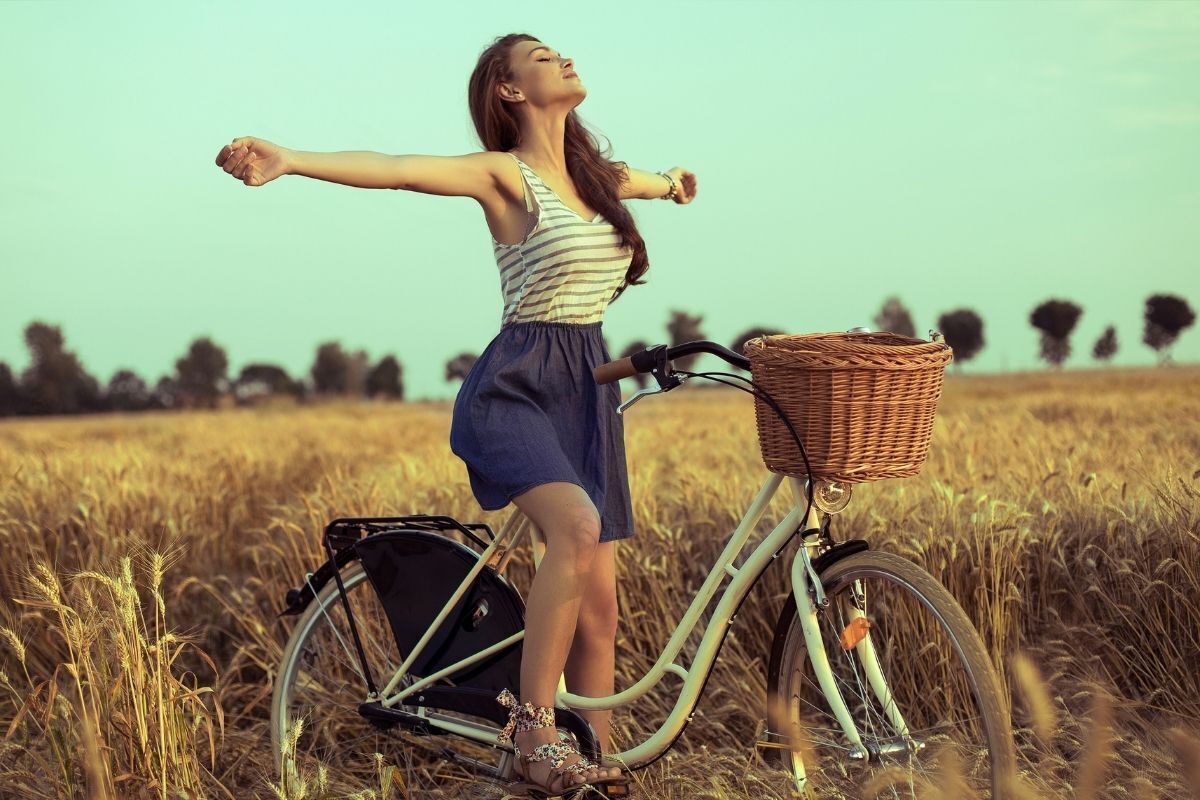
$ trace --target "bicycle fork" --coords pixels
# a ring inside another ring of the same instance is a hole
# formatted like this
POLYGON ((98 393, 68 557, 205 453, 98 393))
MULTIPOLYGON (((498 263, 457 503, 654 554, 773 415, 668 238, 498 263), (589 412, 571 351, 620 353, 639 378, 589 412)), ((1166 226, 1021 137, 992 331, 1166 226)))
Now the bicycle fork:
MULTIPOLYGON (((818 614, 827 611, 829 601, 811 561, 808 542, 803 540, 792 563, 791 580, 797 611, 809 658, 819 686, 850 747, 848 755, 851 759, 862 760, 877 758, 884 753, 908 749, 911 738, 906 724, 896 704, 878 661, 870 633, 863 634, 854 646, 860 660, 863 674, 891 723, 900 734, 899 741, 872 741, 870 745, 865 744, 836 681, 821 633, 818 614)), ((849 613, 851 623, 865 616, 865 599, 856 581, 849 613)), ((793 747, 793 761, 797 785, 801 786, 806 780, 805 770, 798 751, 793 747)), ((806 524, 806 530, 818 530, 815 510, 810 510, 810 517, 806 524)))

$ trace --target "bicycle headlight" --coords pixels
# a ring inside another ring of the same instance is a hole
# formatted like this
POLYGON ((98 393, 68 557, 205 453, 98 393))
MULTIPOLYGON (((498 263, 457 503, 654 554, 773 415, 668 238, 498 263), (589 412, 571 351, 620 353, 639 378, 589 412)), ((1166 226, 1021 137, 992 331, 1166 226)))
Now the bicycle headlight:
POLYGON ((847 505, 851 497, 852 489, 851 484, 834 481, 819 480, 814 484, 813 503, 822 511, 829 513, 836 513, 842 511, 847 505))

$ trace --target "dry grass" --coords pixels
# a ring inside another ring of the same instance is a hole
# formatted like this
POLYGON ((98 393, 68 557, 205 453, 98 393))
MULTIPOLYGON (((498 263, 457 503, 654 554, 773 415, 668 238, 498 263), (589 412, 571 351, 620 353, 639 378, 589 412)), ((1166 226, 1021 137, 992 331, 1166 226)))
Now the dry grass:
MULTIPOLYGON (((277 797, 280 792, 265 731, 271 673, 294 618, 277 619, 284 591, 320 560, 319 531, 334 516, 436 512, 499 526, 509 511, 481 512, 470 495, 462 465, 448 450, 448 403, 6 421, 0 424, 0 544, 8 557, 0 576, 0 783, 5 797, 277 797)), ((1186 798, 1200 795, 1200 425, 1200 369, 1178 368, 990 377, 948 376, 929 459, 919 477, 859 485, 849 509, 834 521, 835 537, 859 537, 918 561, 943 581, 976 622, 1010 691, 1022 760, 1017 796, 1043 798, 1186 798)), ((651 665, 762 479, 749 396, 732 390, 688 388, 635 405, 625 423, 638 536, 620 547, 617 686, 627 686, 651 665)), ((765 661, 776 616, 789 589, 782 558, 742 605, 692 723, 667 756, 632 777, 638 795, 663 798, 788 797, 783 780, 751 752, 766 713, 765 661)), ((669 713, 678 681, 670 677, 631 714, 620 709, 612 720, 618 744, 650 733, 669 713)), ((337 773, 310 777, 305 798, 408 795, 382 763, 375 785, 339 786, 337 773)), ((955 796, 951 770, 926 796, 955 796)), ((512 565, 519 585, 528 577, 524 553, 512 565)), ((786 489, 767 516, 785 512, 786 489)))
MULTIPOLYGON (((54 673, 44 676, 29 673, 28 649, 13 629, 0 627, 24 679, 16 681, 0 672, 0 684, 8 696, 6 705, 15 710, 6 729, 5 752, 15 758, 4 776, 7 793, 45 797, 45 780, 54 778, 62 795, 118 796, 127 781, 156 796, 200 796, 217 754, 216 737, 224 731, 221 708, 207 703, 212 690, 175 665, 189 643, 166 627, 166 608, 160 591, 167 561, 157 552, 145 560, 152 618, 145 619, 146 604, 135 586, 131 557, 122 558, 118 572, 112 576, 89 570, 76 573, 70 587, 64 587, 55 574, 40 562, 26 577, 28 592, 15 603, 27 610, 24 620, 38 619, 41 631, 63 655, 54 673)), ((217 667, 202 653, 196 653, 213 671, 217 667)))

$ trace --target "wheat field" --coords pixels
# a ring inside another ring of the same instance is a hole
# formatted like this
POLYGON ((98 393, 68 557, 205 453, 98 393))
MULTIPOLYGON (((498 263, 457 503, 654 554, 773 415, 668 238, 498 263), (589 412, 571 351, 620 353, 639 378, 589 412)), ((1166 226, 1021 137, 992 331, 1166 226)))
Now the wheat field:
MULTIPOLYGON (((295 617, 278 617, 285 592, 321 561, 320 530, 333 517, 438 513, 499 528, 514 507, 483 513, 470 494, 463 465, 448 449, 449 402, 343 404, 0 421, 0 598, 0 796, 13 798, 278 797, 267 726, 272 673, 295 617)), ((874 548, 909 556, 945 583, 979 628, 1011 698, 1022 771, 1014 780, 1018 796, 1038 798, 1187 798, 1200 793, 1200 367, 1180 366, 982 376, 947 374, 928 459, 919 476, 856 485, 850 507, 834 519, 834 538, 866 538, 874 548)), ((625 688, 651 666, 763 479, 750 395, 725 387, 694 389, 698 380, 675 392, 643 399, 626 414, 626 440, 637 533, 617 549, 622 622, 617 641, 617 688, 625 688)), ((737 614, 694 718, 668 755, 632 776, 635 796, 666 798, 789 797, 786 783, 750 746, 764 728, 767 658, 773 627, 789 588, 786 565, 769 569, 737 614)), ((395 765, 381 764, 374 783, 348 783, 333 764, 305 797, 416 797, 395 765)), ((672 705, 677 681, 664 681, 632 714, 618 709, 612 725, 618 745, 657 727, 672 705)), ((766 517, 778 520, 790 498, 785 486, 766 517)), ((528 552, 514 559, 514 575, 528 575, 528 552)), ((954 796, 933 786, 927 796, 954 796)))

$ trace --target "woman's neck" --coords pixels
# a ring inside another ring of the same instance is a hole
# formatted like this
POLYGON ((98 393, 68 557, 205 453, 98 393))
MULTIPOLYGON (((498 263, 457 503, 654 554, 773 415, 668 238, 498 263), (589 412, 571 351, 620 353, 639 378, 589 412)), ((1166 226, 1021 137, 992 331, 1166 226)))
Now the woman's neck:
POLYGON ((565 179, 568 175, 565 154, 565 117, 544 117, 522 131, 521 145, 513 151, 522 160, 545 174, 565 179))

